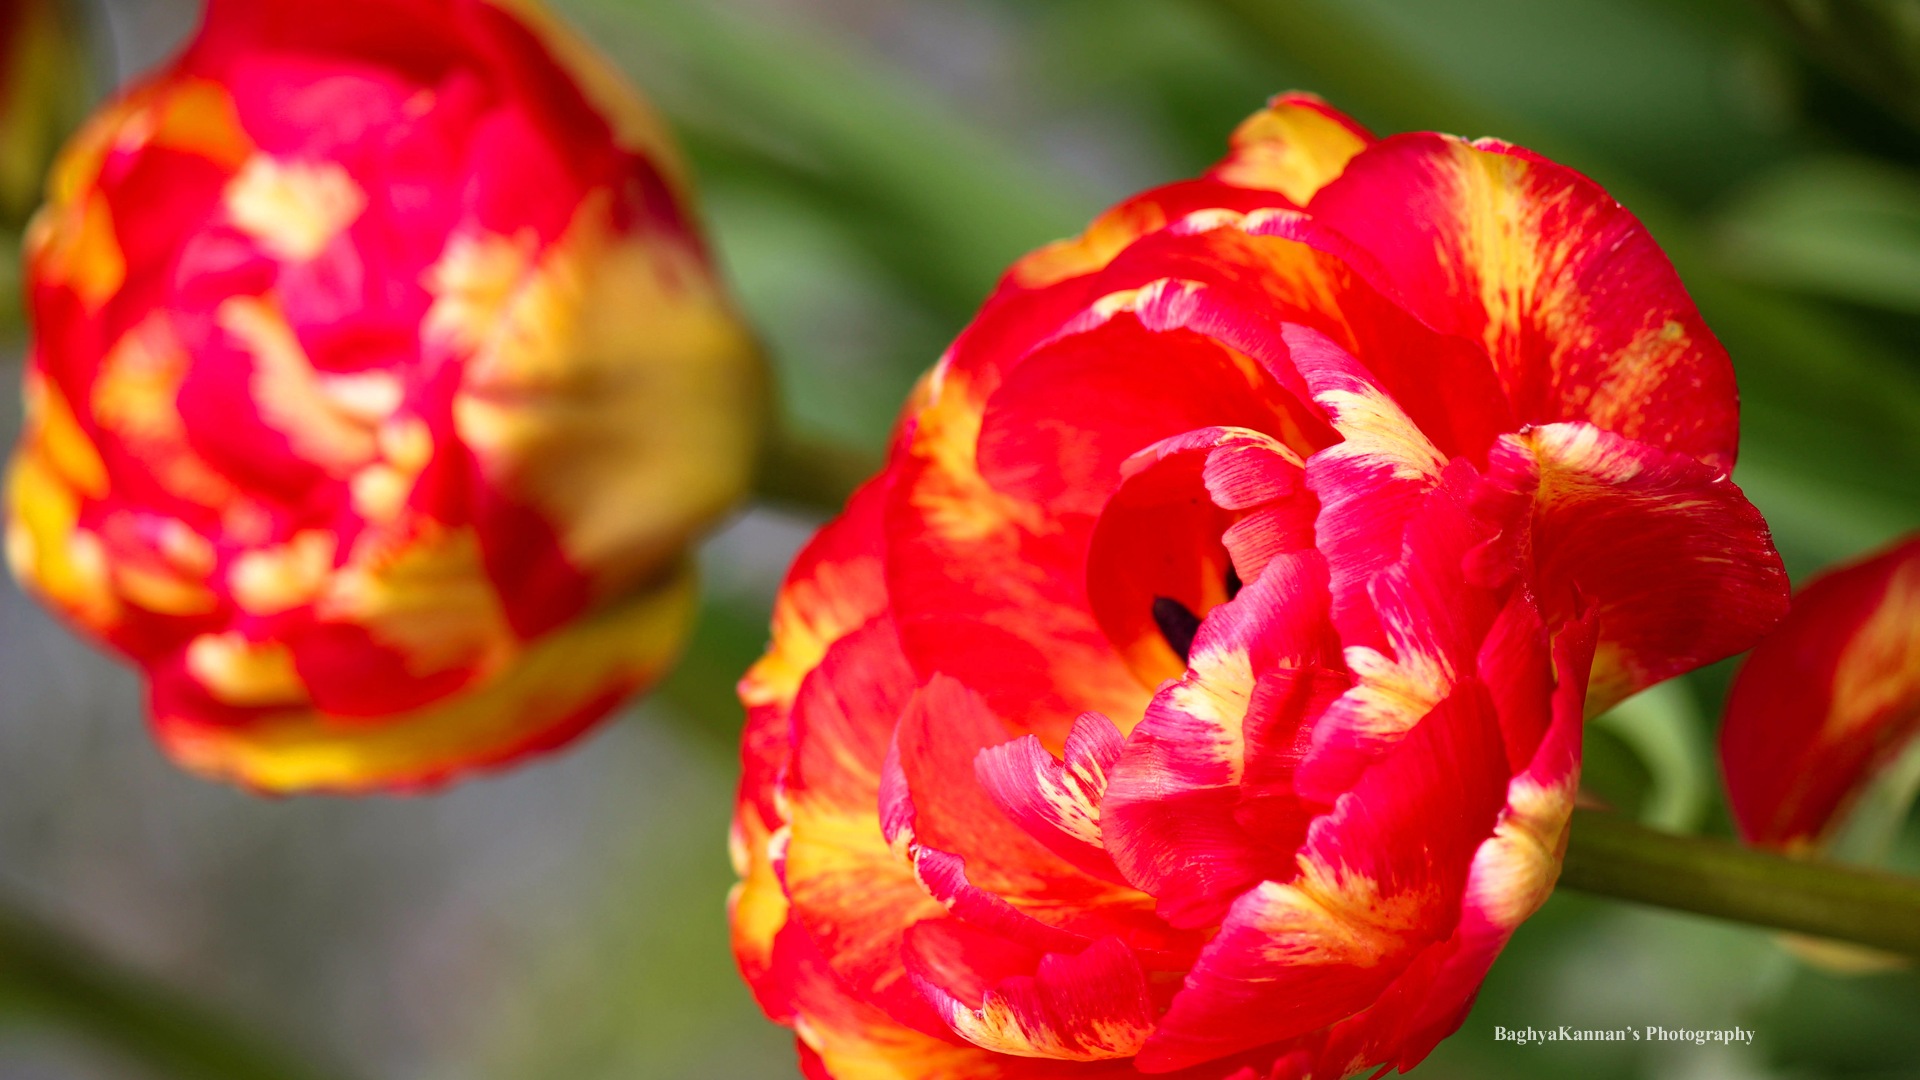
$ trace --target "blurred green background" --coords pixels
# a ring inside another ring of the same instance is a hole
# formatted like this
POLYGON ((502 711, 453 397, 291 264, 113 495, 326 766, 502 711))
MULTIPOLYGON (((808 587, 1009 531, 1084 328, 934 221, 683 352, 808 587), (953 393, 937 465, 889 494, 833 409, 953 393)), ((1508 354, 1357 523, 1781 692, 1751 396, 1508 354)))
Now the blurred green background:
MULTIPOLYGON (((1280 89, 1314 89, 1382 133, 1416 127, 1506 137, 1593 174, 1650 223, 1737 361, 1746 409, 1740 482, 1767 514, 1795 580, 1920 525, 1920 3, 1896 1, 1567 0, 557 0, 670 114, 693 153, 721 258, 778 358, 789 411, 800 428, 877 450, 899 401, 1012 259, 1136 189, 1194 173, 1216 157, 1235 123, 1280 89)), ((0 894, 131 973, 188 994, 315 1063, 317 1075, 416 1080, 672 1080, 794 1077, 786 1033, 763 1022, 735 978, 725 946, 726 824, 739 716, 730 685, 764 642, 766 613, 784 563, 815 523, 761 509, 743 515, 707 550, 708 612, 687 661, 661 694, 571 752, 428 799, 262 801, 178 775, 140 732, 137 681, 60 630, 7 583, 0 601, 0 894)), ((1762 932, 1561 893, 1515 937, 1464 1029, 1419 1070, 1424 1077, 1920 1078, 1920 976, 1839 976, 1801 965, 1762 932), (1529 1047, 1493 1042, 1493 1027, 1729 1026, 1758 1031, 1749 1049, 1642 1043, 1529 1047)), ((1590 788, 1666 827, 1726 832, 1710 747, 1728 664, 1646 694, 1596 725, 1588 743, 1590 788)), ((72 999, 0 950, 0 1076, 8 1080, 118 1080, 166 1075, 127 1050, 166 1016, 79 1023, 72 999)), ((97 68, 123 74, 157 61, 190 29, 195 5, 174 0, 101 0, 94 5, 97 68)), ((1877 824, 1904 864, 1920 870, 1920 844, 1909 808, 1891 796, 1877 824)), ((11 440, 19 409, 9 393, 0 421, 11 440)))

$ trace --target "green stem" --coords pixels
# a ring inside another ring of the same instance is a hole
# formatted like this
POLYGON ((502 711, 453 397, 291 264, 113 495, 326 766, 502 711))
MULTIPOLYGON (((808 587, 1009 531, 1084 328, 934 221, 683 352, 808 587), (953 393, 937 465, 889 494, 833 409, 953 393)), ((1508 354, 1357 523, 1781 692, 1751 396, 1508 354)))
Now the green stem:
POLYGON ((229 1018, 163 984, 118 967, 78 941, 30 916, 0 907, 0 1021, 25 1016, 91 1037, 164 1076, 195 1080, 338 1080, 339 1070, 321 1068, 273 1044, 229 1018))
POLYGON ((1791 858, 1719 839, 1663 833, 1646 828, 1611 813, 1577 810, 1559 885, 1585 892, 1856 944, 1909 957, 1920 957, 1920 879, 1849 866, 1791 858))
POLYGON ((792 509, 824 516, 836 515, 856 488, 880 469, 880 456, 825 439, 797 434, 776 423, 762 454, 754 491, 762 500, 792 509))

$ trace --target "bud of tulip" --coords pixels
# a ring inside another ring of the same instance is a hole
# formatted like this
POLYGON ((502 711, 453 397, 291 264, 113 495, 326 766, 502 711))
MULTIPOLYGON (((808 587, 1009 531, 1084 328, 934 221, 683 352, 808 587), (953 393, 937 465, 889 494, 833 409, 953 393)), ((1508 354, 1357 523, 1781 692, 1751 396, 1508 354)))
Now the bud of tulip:
POLYGON ((61 613, 144 668, 158 737, 183 766, 268 791, 418 788, 568 742, 662 672, 683 637, 691 606, 688 547, 745 489, 764 392, 755 348, 719 286, 691 215, 686 175, 657 120, 607 65, 529 0, 211 0, 203 27, 178 60, 106 106, 64 152, 28 241, 28 296, 35 332, 26 380, 28 423, 9 476, 8 556, 17 577, 61 613))

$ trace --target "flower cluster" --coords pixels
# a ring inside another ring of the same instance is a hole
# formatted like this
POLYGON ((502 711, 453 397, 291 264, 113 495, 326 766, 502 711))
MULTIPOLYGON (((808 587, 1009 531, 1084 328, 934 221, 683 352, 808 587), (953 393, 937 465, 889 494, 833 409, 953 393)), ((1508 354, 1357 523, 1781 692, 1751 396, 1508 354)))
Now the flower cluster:
POLYGON ((1461 1022, 1491 961, 1554 886, 1578 781, 1582 719, 1640 688, 1751 646, 1785 611, 1786 582, 1761 518, 1729 479, 1739 427, 1732 367, 1638 220, 1583 176, 1512 145, 1422 133, 1377 139, 1315 98, 1289 94, 1247 121, 1209 174, 1141 194, 1016 264, 909 403, 885 468, 801 554, 777 602, 772 648, 740 685, 749 716, 733 840, 741 881, 731 905, 737 959, 765 1010, 796 1030, 810 1077, 1339 1077, 1372 1066, 1411 1067, 1461 1022))
POLYGON ((202 29, 179 59, 108 105, 65 150, 28 243, 28 289, 34 336, 27 377, 28 426, 9 475, 7 551, 17 577, 60 612, 146 669, 154 725, 168 752, 190 768, 272 791, 416 787, 569 740, 656 676, 674 654, 692 607, 687 545, 743 491, 761 418, 758 356, 712 275, 675 153, 649 111, 602 61, 531 2, 498 0, 211 0, 202 29))

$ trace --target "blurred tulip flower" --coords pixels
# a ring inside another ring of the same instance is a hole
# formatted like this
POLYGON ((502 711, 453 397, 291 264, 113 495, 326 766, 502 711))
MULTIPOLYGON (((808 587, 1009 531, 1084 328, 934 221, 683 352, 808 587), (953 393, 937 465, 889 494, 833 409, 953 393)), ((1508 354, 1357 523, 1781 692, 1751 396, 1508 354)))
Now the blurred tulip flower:
POLYGON ((1755 844, 1806 854, 1828 848, 1860 798, 1920 737, 1920 537, 1912 537, 1868 558, 1820 575, 1800 589, 1783 624, 1756 647, 1733 681, 1721 735, 1721 758, 1732 809, 1742 835, 1755 844))
POLYGON ((1491 962, 1556 883, 1577 785, 1582 718, 1645 686, 1751 646, 1785 612, 1787 585, 1762 519, 1729 479, 1739 429, 1733 370, 1664 256, 1637 220, 1587 178, 1510 144, 1420 133, 1378 140, 1316 99, 1288 94, 1244 124, 1208 175, 1143 193, 1016 264, 908 405, 887 466, 801 554, 776 605, 772 648, 740 685, 749 716, 733 844, 742 881, 731 902, 737 960, 766 1012, 797 1030, 808 1076, 844 1078, 1339 1077, 1372 1067, 1410 1068, 1461 1023, 1491 962))
POLYGON ((12 0, 0 4, 0 221, 13 230, 25 221, 40 200, 46 167, 61 143, 81 118, 87 91, 85 43, 73 9, 65 0, 12 0))
POLYGON ((415 789, 566 743, 658 676, 683 638, 692 603, 688 546, 743 493, 761 422, 762 378, 755 348, 718 284, 692 215, 687 179, 661 125, 608 65, 531 0, 210 0, 202 28, 179 59, 107 105, 63 153, 28 241, 29 302, 35 331, 26 379, 28 421, 9 476, 8 555, 18 579, 64 615, 144 668, 157 736, 184 767, 267 791, 415 789))

